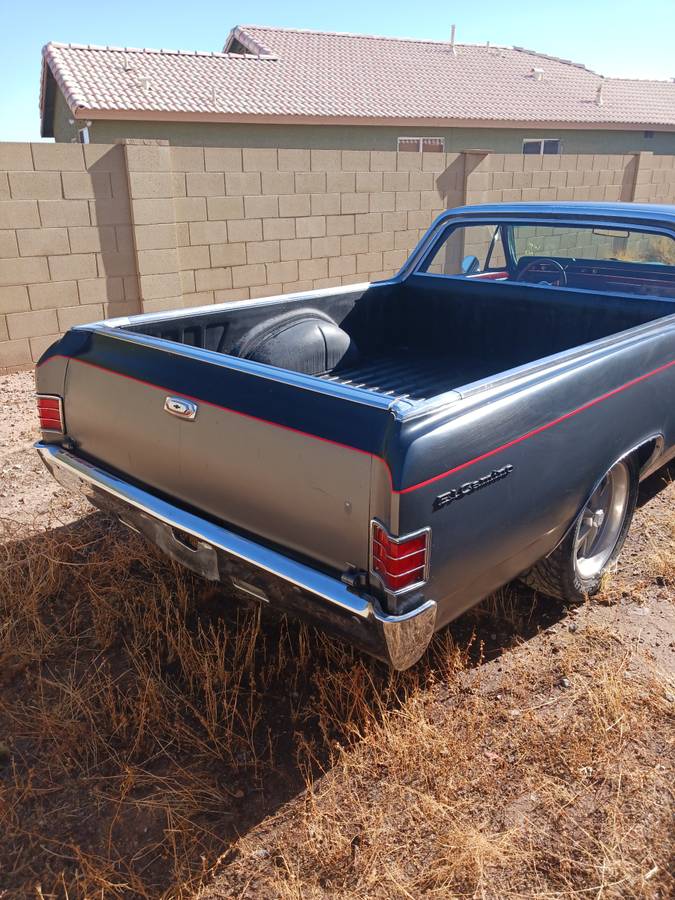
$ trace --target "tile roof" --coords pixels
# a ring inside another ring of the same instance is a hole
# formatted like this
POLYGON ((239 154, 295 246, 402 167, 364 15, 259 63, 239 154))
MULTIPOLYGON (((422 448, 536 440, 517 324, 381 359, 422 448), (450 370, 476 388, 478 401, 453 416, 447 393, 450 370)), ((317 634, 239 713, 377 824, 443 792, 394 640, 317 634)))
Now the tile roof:
POLYGON ((91 117, 228 120, 370 122, 406 124, 527 124, 563 126, 675 128, 675 82, 604 78, 579 64, 516 47, 477 45, 252 26, 232 28, 223 53, 212 53, 51 43, 43 48, 43 112, 47 71, 53 75, 74 115, 91 117))

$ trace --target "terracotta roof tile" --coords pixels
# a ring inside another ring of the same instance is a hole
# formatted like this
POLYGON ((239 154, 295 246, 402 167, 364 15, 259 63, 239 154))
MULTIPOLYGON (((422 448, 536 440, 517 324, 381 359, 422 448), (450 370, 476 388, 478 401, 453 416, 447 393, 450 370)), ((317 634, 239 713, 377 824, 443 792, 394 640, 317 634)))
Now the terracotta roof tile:
POLYGON ((451 43, 240 25, 232 30, 222 53, 111 47, 49 43, 43 50, 44 61, 64 93, 71 110, 116 115, 165 114, 169 117, 276 118, 286 121, 316 119, 444 123, 454 121, 534 124, 675 127, 675 82, 603 78, 581 65, 521 48, 451 43), (598 103, 598 86, 602 85, 602 103, 598 103), (541 70, 541 80, 533 70, 541 70))

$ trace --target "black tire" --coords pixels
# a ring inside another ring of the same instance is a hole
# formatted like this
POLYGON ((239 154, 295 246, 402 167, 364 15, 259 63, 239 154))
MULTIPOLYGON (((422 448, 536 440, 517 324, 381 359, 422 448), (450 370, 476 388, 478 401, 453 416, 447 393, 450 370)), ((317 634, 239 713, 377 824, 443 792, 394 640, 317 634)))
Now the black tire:
MULTIPOLYGON (((586 578, 578 571, 576 546, 578 535, 586 507, 582 510, 562 542, 549 556, 541 560, 520 576, 520 580, 538 592, 556 598, 565 602, 577 604, 596 594, 600 589, 603 576, 612 565, 620 553, 630 526, 637 501, 639 481, 639 471, 637 462, 634 456, 629 456, 615 465, 626 465, 628 473, 628 494, 619 530, 611 553, 599 570, 586 578)), ((606 479, 616 467, 612 467, 605 476, 606 479)))

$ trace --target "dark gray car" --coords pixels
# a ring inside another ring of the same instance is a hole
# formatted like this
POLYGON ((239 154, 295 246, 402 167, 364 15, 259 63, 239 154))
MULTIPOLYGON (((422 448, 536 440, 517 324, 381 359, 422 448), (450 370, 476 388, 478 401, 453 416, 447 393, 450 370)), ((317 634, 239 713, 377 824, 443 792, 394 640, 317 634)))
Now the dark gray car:
POLYGON ((37 383, 43 436, 37 447, 51 473, 150 538, 174 558, 210 579, 230 582, 238 591, 297 613, 402 669, 417 661, 436 630, 516 575, 546 593, 574 602, 594 593, 621 548, 635 506, 638 481, 675 456, 675 207, 601 204, 515 204, 454 209, 438 218, 398 275, 390 281, 115 320, 75 328, 45 353, 38 366, 37 383))

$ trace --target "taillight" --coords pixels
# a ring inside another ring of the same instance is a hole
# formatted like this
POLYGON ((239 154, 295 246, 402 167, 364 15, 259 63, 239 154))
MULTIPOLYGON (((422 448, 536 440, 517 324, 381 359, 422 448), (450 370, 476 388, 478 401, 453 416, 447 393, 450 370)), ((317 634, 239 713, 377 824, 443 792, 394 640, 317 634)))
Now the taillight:
POLYGON ((377 522, 373 520, 371 531, 371 571, 378 575, 387 590, 396 593, 410 588, 426 581, 428 576, 430 545, 430 528, 412 534, 396 538, 389 535, 385 528, 377 522))
POLYGON ((37 405, 40 427, 42 431, 56 432, 61 434, 65 433, 62 398, 57 395, 38 394, 37 397, 37 405))

